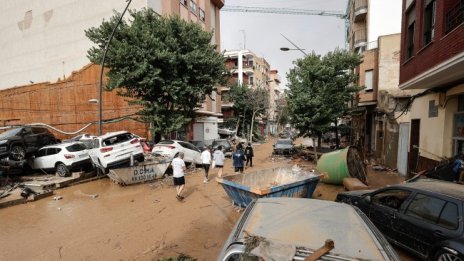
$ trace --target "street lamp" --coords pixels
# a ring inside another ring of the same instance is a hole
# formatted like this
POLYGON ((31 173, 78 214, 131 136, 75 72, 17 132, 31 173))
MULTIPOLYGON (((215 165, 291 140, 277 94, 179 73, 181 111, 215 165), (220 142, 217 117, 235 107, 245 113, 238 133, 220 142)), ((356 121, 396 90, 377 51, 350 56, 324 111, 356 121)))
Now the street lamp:
POLYGON ((285 36, 282 34, 281 34, 285 39, 293 45, 296 49, 292 49, 285 47, 281 47, 280 50, 282 51, 297 50, 301 51, 304 55, 305 56, 309 55, 304 51, 305 50, 299 47, 285 36))
POLYGON ((110 43, 114 35, 117 28, 121 22, 123 17, 129 6, 132 0, 126 0, 127 4, 117 23, 113 29, 113 30, 106 44, 104 52, 101 63, 100 73, 99 86, 99 93, 98 106, 99 104, 98 111, 98 135, 101 136, 102 134, 102 89, 103 73, 105 60, 110 43))
POLYGON ((306 49, 293 49, 286 47, 281 47, 280 50, 283 51, 297 50, 301 51, 306 49))

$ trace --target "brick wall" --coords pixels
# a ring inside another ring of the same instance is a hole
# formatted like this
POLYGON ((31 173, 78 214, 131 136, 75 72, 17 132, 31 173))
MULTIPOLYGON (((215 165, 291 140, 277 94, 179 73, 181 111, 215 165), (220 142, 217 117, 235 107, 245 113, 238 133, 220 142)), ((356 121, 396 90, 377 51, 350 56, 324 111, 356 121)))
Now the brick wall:
POLYGON ((436 0, 436 5, 435 36, 431 43, 423 47, 423 9, 424 11, 423 1, 415 1, 415 13, 416 11, 413 57, 406 61, 407 37, 407 20, 405 6, 406 0, 403 0, 403 18, 402 27, 401 54, 400 77, 400 84, 404 83, 427 70, 439 64, 464 51, 464 23, 460 25, 450 32, 446 34, 445 29, 445 15, 459 0, 436 0))
POLYGON ((363 53, 363 62, 359 65, 358 69, 359 73, 359 79, 358 81, 360 86, 365 86, 365 72, 369 70, 373 70, 373 89, 369 91, 361 90, 358 94, 359 98, 359 102, 376 101, 377 94, 378 78, 378 49, 374 49, 372 50, 368 50, 363 53))
MULTIPOLYGON (((67 132, 75 131, 81 128, 90 122, 98 122, 98 104, 90 104, 87 100, 94 99, 98 99, 98 87, 100 68, 98 65, 88 65, 78 72, 74 72, 71 76, 64 80, 53 83, 40 83, 12 88, 0 91, 0 123, 2 126, 9 125, 16 125, 36 123, 45 123, 67 132)), ((129 106, 125 98, 116 95, 116 91, 110 92, 103 92, 103 108, 102 115, 104 120, 121 117, 136 113, 139 107, 133 106, 129 106)), ((111 131, 127 130, 143 137, 147 137, 147 127, 145 124, 130 120, 125 120, 117 123, 107 124, 103 124, 103 133, 111 131)), ((82 132, 96 134, 98 133, 98 127, 96 123, 82 132)), ((71 137, 76 135, 64 135, 53 131, 53 133, 62 139, 71 137)))

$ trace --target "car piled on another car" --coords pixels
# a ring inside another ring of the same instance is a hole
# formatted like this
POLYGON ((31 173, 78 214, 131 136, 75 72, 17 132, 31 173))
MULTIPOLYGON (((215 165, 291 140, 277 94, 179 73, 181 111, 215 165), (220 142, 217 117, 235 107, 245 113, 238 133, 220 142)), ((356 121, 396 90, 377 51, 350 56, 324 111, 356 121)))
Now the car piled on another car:
POLYGON ((92 161, 106 173, 107 173, 108 169, 131 162, 131 157, 135 160, 142 162, 144 161, 143 149, 138 138, 134 135, 126 131, 120 131, 118 132, 110 132, 105 134, 105 135, 94 138, 89 144, 89 153, 92 161))
POLYGON ((217 150, 219 146, 222 146, 222 151, 223 151, 225 156, 227 157, 231 157, 234 149, 230 141, 226 139, 217 139, 219 140, 214 140, 212 144, 213 151, 217 150))
POLYGON ((200 164, 202 163, 201 158, 201 153, 199 149, 192 144, 188 142, 177 140, 162 140, 153 147, 152 153, 156 155, 160 155, 168 157, 172 159, 177 157, 180 151, 184 153, 184 161, 189 163, 200 164))
POLYGON ((70 143, 65 143, 45 146, 38 150, 35 157, 29 160, 29 164, 32 169, 40 169, 46 172, 54 172, 61 177, 68 176, 73 170, 89 170, 92 166, 88 151, 85 145, 79 142, 68 142, 70 143))
POLYGON ((391 242, 401 247, 419 257, 430 260, 464 260, 464 187, 458 184, 430 179, 421 179, 415 182, 391 186, 376 190, 342 192, 337 195, 336 201, 343 202, 359 207, 387 238, 391 242))
POLYGON ((28 157, 32 155, 40 148, 46 145, 53 144, 57 143, 57 140, 53 134, 46 129, 41 127, 32 127, 26 126, 24 127, 16 128, 8 130, 0 135, 0 158, 9 158, 16 161, 23 161, 28 157))

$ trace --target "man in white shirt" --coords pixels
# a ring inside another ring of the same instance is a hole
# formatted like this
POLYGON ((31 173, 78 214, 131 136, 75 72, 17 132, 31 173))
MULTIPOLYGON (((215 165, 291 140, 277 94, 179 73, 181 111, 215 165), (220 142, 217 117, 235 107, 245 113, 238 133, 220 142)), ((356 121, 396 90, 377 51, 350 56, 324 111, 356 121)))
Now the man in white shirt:
POLYGON ((201 154, 202 163, 205 171, 205 174, 204 183, 207 183, 208 181, 209 167, 210 169, 211 159, 210 146, 206 147, 201 154))
POLYGON ((185 163, 183 159, 184 158, 184 154, 183 152, 179 152, 178 157, 174 158, 171 163, 171 164, 173 171, 173 175, 174 185, 176 186, 176 190, 177 194, 176 196, 177 200, 182 201, 184 198, 181 194, 184 188, 185 184, 185 175, 186 167, 185 163))
POLYGON ((215 166, 218 170, 218 172, 217 177, 221 178, 222 176, 224 161, 225 157, 223 152, 222 151, 222 146, 220 145, 217 150, 213 153, 213 158, 215 165, 215 166))

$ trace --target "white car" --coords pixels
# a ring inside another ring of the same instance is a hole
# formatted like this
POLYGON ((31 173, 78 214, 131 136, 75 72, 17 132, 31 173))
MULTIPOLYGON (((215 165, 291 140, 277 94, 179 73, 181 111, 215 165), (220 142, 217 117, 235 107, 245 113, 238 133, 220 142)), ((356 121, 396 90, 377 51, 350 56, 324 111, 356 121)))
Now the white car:
POLYGON ((45 146, 38 150, 35 157, 31 158, 29 164, 34 169, 41 169, 47 172, 53 171, 57 174, 62 177, 69 175, 72 170, 89 170, 92 166, 88 151, 85 145, 79 142, 71 142, 69 143, 65 143, 45 146))
POLYGON ((85 141, 90 148, 89 151, 92 161, 106 173, 108 169, 130 162, 131 156, 132 154, 133 159, 143 163, 144 160, 143 149, 138 138, 133 134, 126 131, 121 131, 117 132, 110 132, 95 138, 91 142, 85 141))
POLYGON ((157 144, 153 146, 152 153, 157 154, 169 157, 171 159, 177 156, 179 152, 184 152, 184 161, 189 163, 202 164, 201 157, 201 152, 197 147, 192 144, 188 142, 176 140, 162 140, 157 144))

